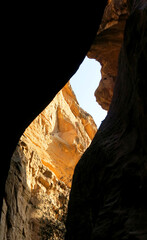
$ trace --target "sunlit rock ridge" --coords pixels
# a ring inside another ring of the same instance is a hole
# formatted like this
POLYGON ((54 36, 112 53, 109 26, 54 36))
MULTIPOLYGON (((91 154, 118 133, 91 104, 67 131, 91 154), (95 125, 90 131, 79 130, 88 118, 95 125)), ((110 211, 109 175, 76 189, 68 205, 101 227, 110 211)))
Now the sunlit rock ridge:
POLYGON ((0 236, 0 240, 12 240, 16 239, 20 240, 27 239, 35 240, 44 239, 64 239, 65 227, 64 223, 66 218, 67 206, 72 177, 75 166, 83 153, 91 142, 97 130, 97 128, 91 116, 82 109, 81 109, 71 88, 70 83, 68 83, 56 96, 50 104, 46 108, 30 125, 25 131, 20 140, 11 160, 11 164, 9 173, 6 184, 5 197, 3 201, 3 207, 1 223, 0 236))

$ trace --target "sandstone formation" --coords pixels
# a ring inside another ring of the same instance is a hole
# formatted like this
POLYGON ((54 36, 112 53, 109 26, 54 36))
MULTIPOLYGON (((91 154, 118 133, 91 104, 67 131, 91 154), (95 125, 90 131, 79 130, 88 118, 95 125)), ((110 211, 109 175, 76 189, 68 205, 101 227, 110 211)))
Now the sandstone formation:
POLYGON ((13 155, 11 162, 10 169, 6 183, 5 196, 3 200, 3 205, 1 221, 0 232, 0 240, 12 240, 16 239, 23 240, 31 240, 60 239, 64 239, 65 226, 64 226, 66 215, 67 209, 67 205, 69 193, 69 188, 63 182, 58 179, 55 175, 49 168, 42 164, 40 157, 35 149, 31 147, 25 136, 22 136, 18 146, 13 155))
POLYGON ((69 203, 66 227, 67 229, 66 240, 99 240, 146 240, 147 238, 147 137, 147 73, 146 69, 147 63, 147 0, 131 0, 130 3, 132 7, 125 27, 123 44, 120 53, 118 65, 118 72, 113 95, 108 114, 106 118, 102 123, 93 141, 76 166, 74 174, 69 203))
POLYGON ((118 66, 118 58, 122 44, 123 40, 124 31, 126 20, 128 16, 127 0, 117 1, 119 0, 110 0, 108 4, 105 9, 101 24, 99 30, 95 39, 88 53, 88 58, 93 58, 100 62, 102 66, 101 72, 102 78, 98 87, 95 92, 95 95, 98 103, 106 110, 108 110, 112 99, 114 86, 116 81, 117 72, 118 66))
POLYGON ((69 82, 56 96, 46 109, 40 114, 26 130, 24 134, 29 140, 31 145, 35 146, 38 154, 43 164, 51 169, 59 179, 63 181, 66 185, 70 187, 74 168, 81 156, 91 142, 97 130, 97 128, 92 118, 88 113, 81 109, 71 88, 69 82))
POLYGON ((1 222, 0 235, 0 240, 12 240, 16 239, 21 240, 25 239, 28 240, 64 239, 65 229, 65 222, 70 188, 73 173, 75 166, 83 153, 91 142, 97 130, 96 126, 91 116, 82 109, 81 109, 71 88, 69 82, 56 96, 43 112, 32 122, 21 137, 11 160, 10 169, 6 183, 5 194, 3 201, 3 205, 1 222))

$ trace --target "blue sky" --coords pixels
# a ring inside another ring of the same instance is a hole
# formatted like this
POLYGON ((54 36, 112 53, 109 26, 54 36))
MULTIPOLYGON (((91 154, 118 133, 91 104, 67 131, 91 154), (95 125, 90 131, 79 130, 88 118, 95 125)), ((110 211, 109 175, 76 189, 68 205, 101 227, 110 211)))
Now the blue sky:
POLYGON ((98 128, 100 125, 102 120, 106 117, 107 111, 103 110, 98 104, 94 95, 94 93, 98 85, 101 78, 101 74, 100 71, 101 67, 99 63, 96 60, 90 59, 86 57, 75 74, 70 80, 71 85, 74 92, 81 107, 90 114, 93 118, 98 128))

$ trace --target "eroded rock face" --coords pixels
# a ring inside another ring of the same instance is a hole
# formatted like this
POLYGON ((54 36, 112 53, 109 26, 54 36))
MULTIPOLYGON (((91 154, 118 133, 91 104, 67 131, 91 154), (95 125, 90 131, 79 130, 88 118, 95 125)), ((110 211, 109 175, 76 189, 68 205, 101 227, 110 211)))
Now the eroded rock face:
POLYGON ((81 109, 71 88, 69 82, 56 96, 46 109, 40 114, 26 130, 24 134, 30 142, 30 145, 34 145, 43 164, 51 169, 56 175, 60 180, 64 181, 66 185, 70 187, 74 168, 83 153, 89 145, 95 134, 97 130, 97 128, 91 116, 82 109, 81 109))
POLYGON ((1 220, 0 237, 1 240, 28 239, 37 240, 54 239, 64 239, 65 229, 65 223, 71 180, 75 166, 83 153, 89 145, 97 130, 97 128, 91 116, 79 107, 78 103, 69 83, 67 83, 45 110, 31 123, 22 136, 15 151, 11 160, 11 164, 9 173, 6 184, 5 195, 3 202, 2 216, 1 220))
POLYGON ((99 30, 95 39, 88 53, 88 58, 93 58, 100 62, 102 66, 101 72, 102 76, 101 82, 95 92, 96 99, 99 104, 106 110, 108 110, 112 99, 114 86, 116 81, 117 72, 118 66, 118 58, 122 44, 123 40, 125 24, 128 17, 128 7, 127 0, 117 1, 119 0, 110 0, 107 5, 105 9, 102 21, 99 30))
POLYGON ((10 170, 6 184, 6 192, 5 197, 3 201, 2 218, 1 217, 0 239, 4 240, 11 239, 9 240, 18 239, 34 239, 38 240, 43 239, 64 239, 65 226, 64 225, 66 216, 69 191, 69 188, 61 181, 60 181, 50 169, 42 164, 40 157, 35 149, 30 146, 25 137, 22 137, 17 148, 14 153, 11 162, 10 170))

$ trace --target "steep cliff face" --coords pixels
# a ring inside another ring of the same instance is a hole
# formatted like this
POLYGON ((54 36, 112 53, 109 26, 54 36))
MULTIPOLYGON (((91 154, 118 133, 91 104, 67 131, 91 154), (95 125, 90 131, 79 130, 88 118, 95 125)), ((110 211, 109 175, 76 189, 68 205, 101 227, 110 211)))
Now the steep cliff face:
POLYGON ((0 235, 0 240, 29 239, 35 240, 46 239, 64 239, 65 229, 65 223, 69 194, 73 172, 76 164, 85 150, 89 145, 97 130, 96 126, 91 116, 79 107, 78 103, 69 83, 56 95, 56 96, 46 109, 35 119, 25 131, 20 140, 11 160, 11 164, 9 173, 6 184, 5 195, 3 202, 3 206, 1 222, 0 235))
POLYGON ((81 109, 71 88, 69 83, 65 85, 62 91, 60 91, 54 99, 49 105, 33 122, 26 130, 24 133, 31 145, 34 145, 43 164, 51 169, 60 180, 64 181, 66 185, 70 187, 74 168, 83 153, 89 145, 95 134, 97 130, 97 128, 91 116, 82 109, 81 109))
POLYGON ((127 0, 118 1, 116 0, 110 0, 107 5, 105 9, 101 24, 99 30, 95 39, 88 53, 88 58, 93 58, 100 62, 102 66, 101 72, 102 78, 98 87, 95 92, 95 94, 97 101, 104 109, 108 110, 112 99, 114 86, 115 85, 118 67, 118 58, 122 44, 123 40, 125 24, 128 17, 128 7, 127 0))

